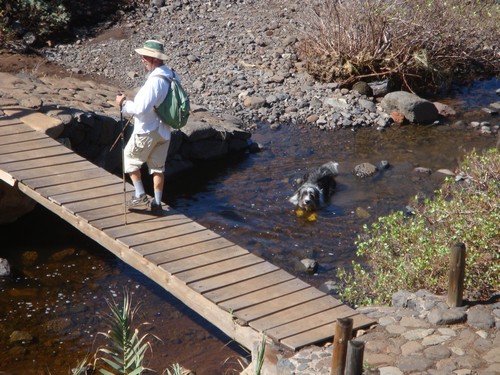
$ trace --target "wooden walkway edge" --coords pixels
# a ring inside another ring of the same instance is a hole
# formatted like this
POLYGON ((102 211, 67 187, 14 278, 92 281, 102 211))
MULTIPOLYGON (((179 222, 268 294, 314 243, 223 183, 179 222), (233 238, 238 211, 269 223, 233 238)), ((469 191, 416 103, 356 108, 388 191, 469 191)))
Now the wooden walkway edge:
MULTIPOLYGON (((124 261, 147 276, 233 339, 250 350, 264 335, 278 345, 294 351, 306 346, 331 340, 334 334, 337 319, 348 317, 353 318, 353 330, 364 328, 376 322, 270 263, 220 236, 172 209, 163 217, 150 216, 145 212, 127 212, 127 226, 124 221, 123 184, 121 178, 107 172, 79 156, 55 140, 31 128, 5 109, 6 116, 0 118, 0 179, 13 186, 66 221, 124 261)), ((132 185, 126 183, 126 191, 133 191, 132 185)))

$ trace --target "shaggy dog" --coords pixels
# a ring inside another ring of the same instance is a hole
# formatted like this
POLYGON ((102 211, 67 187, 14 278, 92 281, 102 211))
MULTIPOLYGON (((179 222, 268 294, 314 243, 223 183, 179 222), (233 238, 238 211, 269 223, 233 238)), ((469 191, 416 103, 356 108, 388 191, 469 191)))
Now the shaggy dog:
POLYGON ((330 161, 304 175, 304 176, 299 182, 300 186, 295 193, 289 200, 292 204, 305 211, 314 211, 325 205, 329 200, 335 189, 336 185, 335 178, 338 174, 338 163, 330 161))

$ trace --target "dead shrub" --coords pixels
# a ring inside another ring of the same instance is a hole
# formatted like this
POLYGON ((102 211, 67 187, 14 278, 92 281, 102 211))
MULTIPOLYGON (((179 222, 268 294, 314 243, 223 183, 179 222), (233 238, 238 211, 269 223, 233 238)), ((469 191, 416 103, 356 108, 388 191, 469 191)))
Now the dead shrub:
POLYGON ((473 76, 497 74, 500 70, 500 53, 497 40, 500 29, 500 5, 494 0, 483 1, 475 0, 334 0, 315 0, 306 3, 301 14, 301 29, 303 37, 298 47, 298 54, 305 63, 307 70, 317 79, 327 82, 338 82, 348 85, 358 80, 390 78, 411 91, 417 91, 422 87, 437 89, 447 88, 452 80, 469 81, 473 76))

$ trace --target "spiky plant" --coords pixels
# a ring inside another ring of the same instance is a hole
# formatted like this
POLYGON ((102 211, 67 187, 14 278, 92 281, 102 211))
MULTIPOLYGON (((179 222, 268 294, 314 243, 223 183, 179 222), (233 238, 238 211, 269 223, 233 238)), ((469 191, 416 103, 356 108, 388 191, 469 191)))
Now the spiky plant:
POLYGON ((168 369, 165 370, 164 375, 183 375, 189 373, 185 371, 184 370, 178 363, 175 364, 171 365, 172 371, 171 371, 168 369))
POLYGON ((150 344, 146 339, 148 335, 139 336, 139 330, 131 328, 134 315, 139 307, 137 306, 132 309, 130 296, 126 292, 123 301, 123 307, 121 308, 115 303, 107 302, 112 312, 108 317, 111 329, 107 333, 99 332, 111 341, 111 346, 99 348, 98 352, 104 353, 104 356, 99 359, 104 361, 109 369, 99 368, 100 373, 106 375, 139 375, 146 369, 143 365, 145 353, 150 346, 150 344))
POLYGON ((258 349, 255 366, 255 375, 260 375, 261 373, 264 362, 265 349, 266 345, 266 341, 265 336, 262 336, 261 344, 260 345, 258 349))

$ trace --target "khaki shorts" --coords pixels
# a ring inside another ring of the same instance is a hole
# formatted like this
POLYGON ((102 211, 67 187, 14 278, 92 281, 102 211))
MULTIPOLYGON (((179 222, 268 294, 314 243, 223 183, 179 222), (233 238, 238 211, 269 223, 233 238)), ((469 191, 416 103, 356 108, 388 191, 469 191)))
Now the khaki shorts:
POLYGON ((129 140, 124 150, 124 172, 127 173, 134 172, 140 169, 144 163, 147 163, 150 174, 164 172, 166 160, 169 148, 170 140, 166 140, 159 135, 157 130, 152 132, 143 134, 133 134, 129 140))

